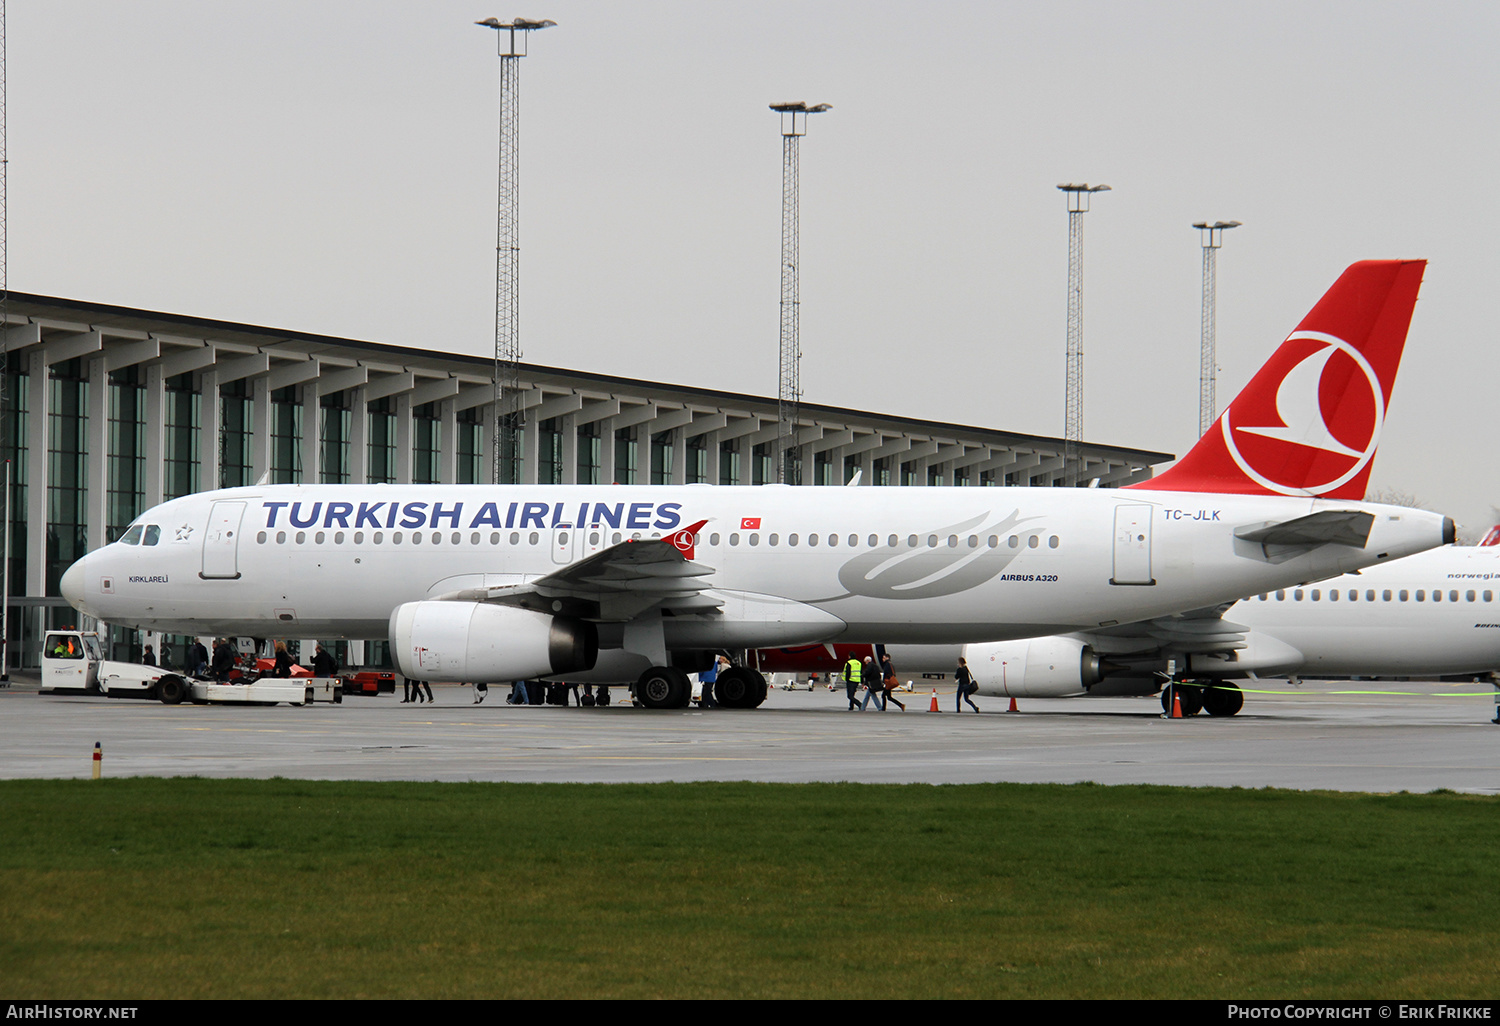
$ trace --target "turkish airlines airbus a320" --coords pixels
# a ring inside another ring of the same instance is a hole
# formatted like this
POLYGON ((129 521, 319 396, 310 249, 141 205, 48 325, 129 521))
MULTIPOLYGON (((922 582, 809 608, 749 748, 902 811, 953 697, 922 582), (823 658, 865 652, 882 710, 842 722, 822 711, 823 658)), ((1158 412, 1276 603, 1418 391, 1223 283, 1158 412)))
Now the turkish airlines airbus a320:
MULTIPOLYGON (((417 679, 497 682, 540 677, 635 683, 638 701, 651 708, 681 707, 690 696, 686 671, 706 666, 711 654, 818 642, 955 643, 1023 638, 1124 624, 1332 576, 1451 542, 1452 520, 1424 511, 1355 501, 1364 491, 1426 262, 1368 260, 1346 271, 1185 459, 1151 482, 1122 489, 920 487, 886 489, 874 503, 862 489, 710 486, 265 485, 184 496, 146 511, 119 539, 77 561, 63 577, 62 592, 77 609, 106 622, 192 635, 388 638, 400 672, 417 679)), ((742 665, 721 675, 715 691, 723 705, 753 707, 766 695, 761 674, 742 665)))

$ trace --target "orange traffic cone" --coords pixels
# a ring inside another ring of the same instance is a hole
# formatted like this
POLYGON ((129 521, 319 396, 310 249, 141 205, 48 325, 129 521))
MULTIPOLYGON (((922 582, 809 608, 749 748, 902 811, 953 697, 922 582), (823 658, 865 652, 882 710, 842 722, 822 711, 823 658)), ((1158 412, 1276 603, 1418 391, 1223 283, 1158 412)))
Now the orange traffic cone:
POLYGON ((1008 712, 1018 712, 1018 709, 1015 697, 1011 695, 1008 712))
POLYGON ((929 712, 939 712, 938 698, 935 686, 932 692, 932 694, 929 712))
POLYGON ((1177 688, 1174 685, 1173 690, 1172 709, 1171 718, 1178 719, 1183 718, 1180 701, 1180 695, 1177 688))

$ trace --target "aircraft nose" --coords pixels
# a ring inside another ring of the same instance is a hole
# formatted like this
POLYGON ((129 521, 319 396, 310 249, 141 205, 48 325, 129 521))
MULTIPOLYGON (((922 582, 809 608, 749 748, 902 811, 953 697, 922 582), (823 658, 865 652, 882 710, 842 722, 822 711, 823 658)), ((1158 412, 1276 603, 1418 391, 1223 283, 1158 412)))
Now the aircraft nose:
POLYGON ((83 604, 85 575, 84 565, 87 560, 86 556, 76 561, 66 570, 61 579, 59 587, 64 598, 76 609, 81 609, 83 604))

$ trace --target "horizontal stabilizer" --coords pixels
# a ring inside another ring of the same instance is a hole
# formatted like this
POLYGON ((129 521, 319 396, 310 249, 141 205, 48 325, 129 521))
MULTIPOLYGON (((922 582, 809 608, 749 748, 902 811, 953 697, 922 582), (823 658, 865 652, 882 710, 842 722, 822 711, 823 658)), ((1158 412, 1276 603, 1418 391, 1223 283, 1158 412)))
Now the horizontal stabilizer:
POLYGON ((1353 510, 1330 510, 1259 528, 1241 528, 1234 533, 1240 539, 1268 546, 1316 547, 1327 544, 1338 544, 1361 548, 1365 546, 1374 522, 1374 515, 1368 512, 1353 510))

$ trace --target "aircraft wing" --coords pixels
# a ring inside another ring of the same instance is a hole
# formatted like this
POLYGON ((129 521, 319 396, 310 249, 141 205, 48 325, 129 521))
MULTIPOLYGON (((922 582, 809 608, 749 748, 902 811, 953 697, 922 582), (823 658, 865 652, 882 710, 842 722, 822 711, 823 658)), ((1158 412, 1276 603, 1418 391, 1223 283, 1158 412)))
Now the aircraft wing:
POLYGON ((1241 528, 1234 533, 1237 538, 1262 545, 1268 555, 1277 549, 1308 549, 1331 543, 1364 548, 1375 520, 1372 513, 1355 510, 1325 510, 1306 516, 1257 528, 1241 528))
POLYGON ((1136 656, 1167 652, 1184 654, 1225 652, 1246 647, 1249 627, 1222 619, 1223 615, 1234 603, 1223 604, 1090 631, 1086 634, 1097 652, 1103 655, 1136 656))
POLYGON ((659 539, 627 540, 526 583, 461 590, 434 597, 440 600, 485 601, 597 621, 626 621, 654 607, 674 613, 703 612, 721 608, 721 601, 708 593, 709 579, 716 569, 694 561, 696 535, 706 520, 659 539))

